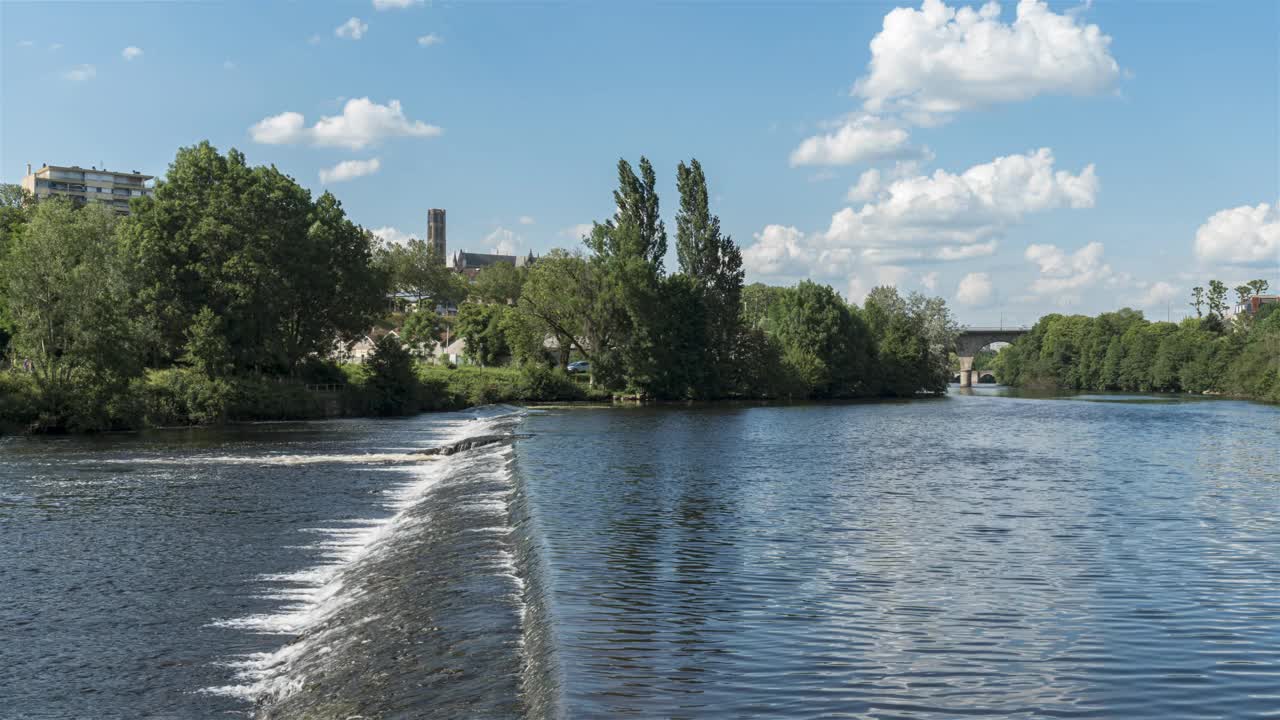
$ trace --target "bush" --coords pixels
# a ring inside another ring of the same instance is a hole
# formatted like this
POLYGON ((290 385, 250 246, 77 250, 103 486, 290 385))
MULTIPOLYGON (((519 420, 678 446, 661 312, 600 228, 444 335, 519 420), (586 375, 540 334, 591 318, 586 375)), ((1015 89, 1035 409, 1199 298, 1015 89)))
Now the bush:
POLYGON ((175 368, 149 371, 144 377, 136 379, 130 389, 129 424, 164 426, 219 423, 226 420, 235 401, 236 389, 228 380, 210 378, 193 368, 175 368))
POLYGON ((16 372, 0 372, 0 427, 7 425, 15 427, 27 428, 37 421, 39 413, 33 378, 29 374, 16 372))

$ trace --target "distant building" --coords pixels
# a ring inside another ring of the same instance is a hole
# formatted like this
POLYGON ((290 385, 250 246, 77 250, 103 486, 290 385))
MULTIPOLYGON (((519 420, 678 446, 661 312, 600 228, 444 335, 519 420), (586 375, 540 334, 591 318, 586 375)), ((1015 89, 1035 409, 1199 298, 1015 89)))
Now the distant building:
POLYGON ((154 177, 133 171, 127 173, 74 166, 44 166, 32 172, 29 164, 21 185, 38 200, 54 197, 64 197, 79 205, 94 202, 103 203, 121 215, 129 215, 129 200, 135 197, 149 196, 154 192, 146 183, 154 177))
POLYGON ((428 209, 427 247, 443 260, 447 258, 446 221, 446 211, 442 209, 428 209))
POLYGON ((523 267, 533 264, 537 258, 531 251, 525 256, 506 255, 482 253, 474 253, 459 251, 449 260, 448 266, 456 272, 464 275, 469 279, 473 279, 484 268, 500 263, 507 263, 517 267, 523 267))
POLYGON ((1263 305, 1267 305, 1280 303, 1280 295, 1255 295, 1245 299, 1230 310, 1225 313, 1225 319, 1231 320, 1238 315, 1245 315, 1252 316, 1257 314, 1263 305))

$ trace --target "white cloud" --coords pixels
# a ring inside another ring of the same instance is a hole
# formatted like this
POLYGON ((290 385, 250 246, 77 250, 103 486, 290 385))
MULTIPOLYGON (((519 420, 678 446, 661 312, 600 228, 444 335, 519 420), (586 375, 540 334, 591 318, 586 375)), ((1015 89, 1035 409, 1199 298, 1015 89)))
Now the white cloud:
POLYGON ((96 67, 91 64, 81 64, 64 73, 64 77, 69 80, 77 82, 86 81, 92 79, 96 76, 96 67))
POLYGON ((1028 99, 1045 94, 1092 95, 1112 89, 1121 72, 1110 52, 1111 39, 1095 25, 1081 23, 1077 13, 1054 14, 1042 0, 1019 0, 1013 23, 1002 23, 1000 4, 990 1, 977 10, 970 7, 949 8, 942 0, 924 0, 920 9, 896 8, 884 17, 882 30, 872 39, 869 72, 855 83, 854 94, 863 98, 868 112, 899 110, 916 116, 917 122, 928 122, 932 116, 1028 99))
POLYGON ((1243 265, 1275 268, 1280 265, 1280 201, 1273 205, 1263 203, 1256 206, 1242 206, 1217 212, 1197 230, 1194 246, 1196 257, 1203 261, 1234 265, 1243 265))
POLYGON ((430 47, 439 44, 443 42, 443 38, 439 35, 435 33, 429 33, 417 38, 417 44, 423 47, 430 47))
POLYGON ((881 172, 877 169, 870 169, 861 174, 857 183, 848 190, 847 200, 851 202, 866 202, 874 199, 881 190, 881 172))
POLYGON ((429 137, 441 135, 441 128, 418 121, 411 121, 406 117, 398 100, 392 100, 386 105, 381 105, 366 98, 352 98, 346 102, 341 115, 323 117, 311 128, 306 128, 304 116, 296 112, 287 112, 263 119, 250 128, 250 134, 256 142, 267 144, 288 144, 306 142, 319 146, 335 146, 358 150, 390 137, 429 137))
POLYGON ((266 144, 286 144, 298 142, 307 137, 308 131, 305 126, 305 119, 302 114, 294 112, 287 112, 266 118, 253 125, 250 129, 251 136, 255 142, 266 144))
POLYGON ((907 145, 909 133, 901 127, 872 115, 858 114, 847 119, 834 132, 807 138, 791 153, 790 162, 791 166, 810 165, 845 165, 870 162, 902 155, 910 151, 907 145))
POLYGON ((1179 293, 1175 287, 1167 282, 1159 281, 1154 283, 1148 288, 1139 301, 1139 305, 1146 308, 1159 307, 1165 306, 1177 297, 1179 293))
POLYGON ((368 160, 349 160, 340 162, 331 168, 321 169, 319 175, 321 183, 340 182, 376 173, 380 168, 380 159, 376 157, 368 160))
POLYGON ((518 222, 522 225, 531 225, 535 224, 535 218, 526 215, 519 217, 518 222))
POLYGON ((594 227, 591 223, 581 223, 565 228, 559 232, 561 236, 574 241, 580 242, 584 236, 589 235, 594 227))
POLYGON ((994 240, 983 243, 957 246, 943 246, 936 251, 935 255, 936 259, 948 261, 962 260, 993 255, 998 243, 994 240))
POLYGON ((980 272, 966 274, 958 284, 955 297, 958 303, 969 306, 977 306, 985 304, 990 300, 992 293, 992 282, 988 273, 980 272))
POLYGON ((381 11, 391 9, 402 9, 410 7, 414 5, 422 4, 422 0, 373 0, 373 6, 376 10, 381 11))
POLYGON ((409 233, 405 233, 394 227, 388 226, 385 226, 371 230, 374 235, 389 243, 402 245, 407 243, 413 236, 409 233))
MULTIPOLYGON (((961 246, 983 243, 1029 213, 1064 207, 1085 208, 1093 206, 1098 188, 1093 165, 1086 166, 1078 175, 1055 169, 1052 152, 1046 148, 1024 155, 1006 156, 972 167, 958 175, 939 170, 930 176, 922 175, 895 180, 882 191, 882 198, 858 209, 846 208, 834 214, 824 237, 829 245, 880 247, 907 245, 961 246)), ((940 251, 944 259, 960 259, 993 252, 994 245, 989 250, 955 249, 940 251)))
POLYGON ((49 51, 58 51, 65 46, 61 43, 53 43, 48 46, 49 51))
POLYGON ((759 233, 754 234, 756 242, 742 251, 744 265, 748 270, 764 275, 807 275, 812 263, 813 253, 803 245, 804 235, 798 228, 773 224, 767 226, 759 233))
POLYGON ((849 275, 865 265, 897 265, 916 262, 965 260, 992 255, 997 249, 998 237, 1028 214, 1059 208, 1084 208, 1093 206, 1099 186, 1091 164, 1076 174, 1055 169, 1053 154, 1046 148, 1032 153, 1002 157, 955 174, 939 170, 930 175, 903 176, 885 185, 882 172, 868 170, 851 191, 851 197, 874 196, 872 201, 835 212, 826 231, 806 234, 795 228, 772 225, 755 235, 756 242, 743 250, 746 269, 764 275, 840 277, 849 275))
POLYGON ((1105 280, 1112 279, 1114 274, 1110 266, 1103 262, 1104 245, 1099 242, 1092 242, 1070 255, 1052 244, 1034 244, 1027 247, 1023 257, 1039 266, 1040 276, 1030 285, 1030 291, 1037 296, 1053 296, 1061 305, 1073 304, 1079 300, 1078 291, 1092 287, 1105 280))
POLYGON ((28 40, 21 40, 17 43, 17 47, 22 48, 30 48, 35 45, 34 41, 28 40))
POLYGON ((322 41, 322 37, 318 34, 313 34, 307 40, 308 44, 314 45, 318 45, 322 41))
POLYGON ((223 69, 228 71, 235 70, 237 66, 233 61, 228 59, 223 62, 223 69))
POLYGON ((933 271, 922 274, 920 277, 920 284, 927 290, 932 291, 936 289, 939 275, 936 271, 933 271))
POLYGON ((499 227, 484 238, 483 243, 490 247, 490 253, 502 255, 517 255, 517 250, 523 243, 523 238, 509 229, 499 227))
POLYGON ((140 48, 135 46, 128 46, 122 50, 122 57, 127 61, 131 61, 144 55, 144 51, 140 48))
POLYGON ((365 35, 368 29, 368 24, 362 21, 357 17, 352 17, 334 30, 334 35, 340 38, 356 40, 361 40, 365 35))

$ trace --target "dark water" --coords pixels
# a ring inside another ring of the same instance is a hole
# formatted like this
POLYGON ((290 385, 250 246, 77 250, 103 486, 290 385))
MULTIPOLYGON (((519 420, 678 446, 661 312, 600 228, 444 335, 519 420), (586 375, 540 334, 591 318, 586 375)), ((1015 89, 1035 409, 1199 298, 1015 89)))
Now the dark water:
POLYGON ((1238 402, 1133 397, 1009 398, 985 390, 934 402, 781 407, 545 410, 526 414, 503 408, 403 420, 281 424, 85 439, 0 439, 0 718, 416 717, 953 717, 1280 718, 1280 410, 1238 402), (436 460, 406 454, 472 435, 518 433, 520 440, 436 460))

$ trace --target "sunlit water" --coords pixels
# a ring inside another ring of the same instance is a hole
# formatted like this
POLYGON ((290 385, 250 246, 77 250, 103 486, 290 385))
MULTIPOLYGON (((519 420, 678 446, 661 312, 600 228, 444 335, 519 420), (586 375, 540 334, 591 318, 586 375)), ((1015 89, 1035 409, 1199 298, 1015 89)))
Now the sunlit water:
POLYGON ((986 389, 933 401, 764 407, 492 410, 400 420, 278 424, 75 439, 0 439, 0 718, 339 717, 959 717, 1280 718, 1280 409, 1231 401, 1111 395, 1017 399, 986 389), (412 452, 478 433, 517 433, 520 440, 434 461, 412 452))

